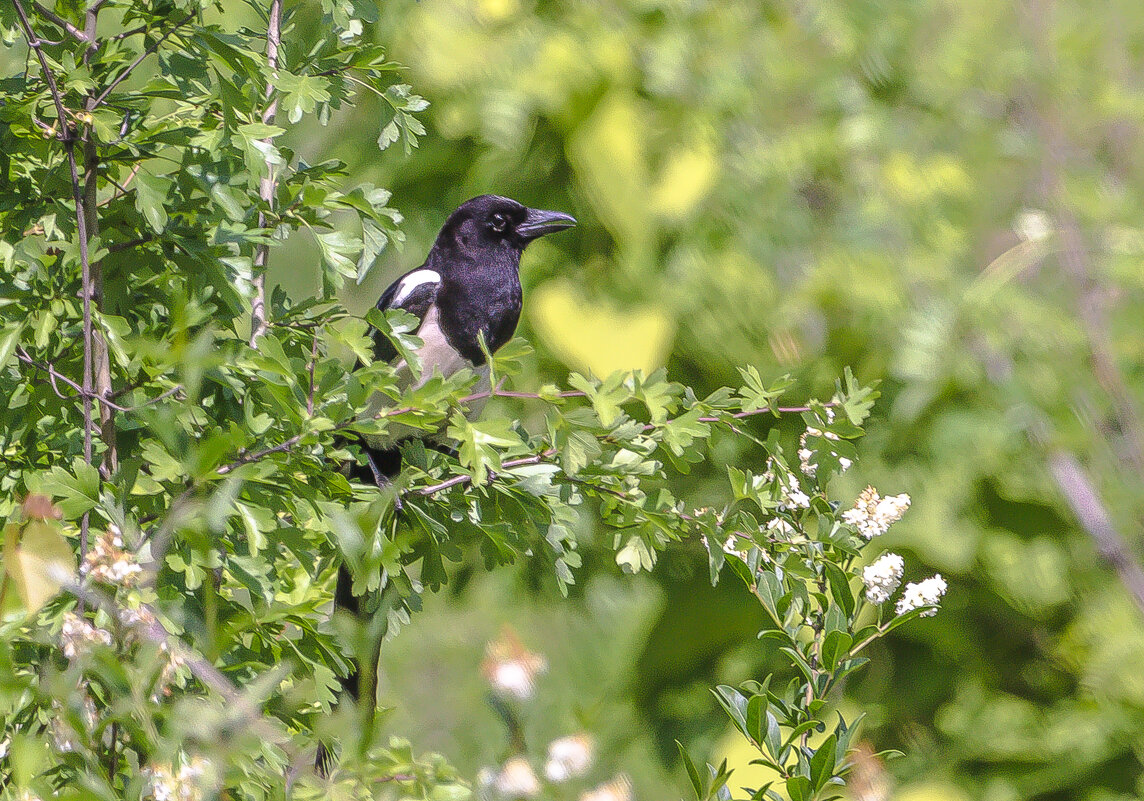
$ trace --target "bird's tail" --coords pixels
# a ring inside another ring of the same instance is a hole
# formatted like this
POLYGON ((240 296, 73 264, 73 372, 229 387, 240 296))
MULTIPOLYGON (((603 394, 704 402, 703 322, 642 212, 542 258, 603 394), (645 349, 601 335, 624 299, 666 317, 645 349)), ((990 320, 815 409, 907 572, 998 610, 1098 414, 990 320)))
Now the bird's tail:
MULTIPOLYGON (((361 441, 360 445, 365 458, 365 465, 354 463, 350 469, 350 477, 366 484, 375 484, 380 488, 388 486, 401 470, 401 455, 398 449, 373 449, 361 441)), ((360 700, 364 684, 369 690, 371 695, 376 684, 376 672, 379 658, 380 638, 370 638, 369 653, 363 655, 366 665, 358 658, 351 659, 347 674, 339 678, 343 697, 349 697, 356 705, 360 700), (363 681, 363 667, 374 674, 363 681)), ((339 566, 334 596, 333 611, 344 610, 360 620, 362 599, 353 593, 353 576, 344 561, 339 566)), ((336 761, 331 748, 326 742, 320 742, 315 765, 320 775, 328 776, 336 761)), ((367 700, 372 711, 374 700, 371 696, 367 700)), ((372 713, 366 719, 372 721, 372 713)))

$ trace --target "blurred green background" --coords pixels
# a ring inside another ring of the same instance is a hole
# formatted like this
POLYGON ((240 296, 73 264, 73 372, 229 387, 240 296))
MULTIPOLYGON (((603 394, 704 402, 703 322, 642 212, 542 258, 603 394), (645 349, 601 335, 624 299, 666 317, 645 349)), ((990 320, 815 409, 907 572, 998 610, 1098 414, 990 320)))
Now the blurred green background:
MULTIPOLYGON (((739 364, 798 379, 793 397, 828 396, 845 365, 883 390, 859 463, 835 492, 849 500, 869 481, 885 493, 909 492, 914 506, 883 543, 907 557, 907 577, 942 572, 951 587, 940 615, 897 630, 838 703, 870 712, 863 735, 872 749, 900 748, 907 756, 884 764, 866 758, 850 795, 855 799, 1103 801, 1144 797, 1144 616, 1068 503, 1094 488, 1085 513, 1108 516, 1130 569, 1144 540, 1144 192, 1144 5, 1118 0, 1097 4, 963 0, 804 2, 424 0, 389 3, 371 33, 408 67, 406 79, 433 104, 423 117, 429 134, 411 156, 375 150, 380 108, 367 97, 324 127, 295 130, 290 141, 304 158, 340 157, 355 175, 392 189, 410 241, 344 299, 363 310, 396 275, 419 264, 447 212, 469 196, 490 191, 577 215, 579 228, 530 247, 522 269, 527 301, 521 333, 534 344, 536 381, 558 380, 568 371, 660 366, 701 392, 735 380, 739 364)), ((571 604, 527 568, 486 575, 475 557, 386 650, 382 679, 395 729, 447 754, 471 774, 508 756, 510 741, 481 676, 482 646, 506 624, 550 665, 521 711, 526 742, 538 765, 550 738, 586 729, 598 739, 597 782, 621 771, 632 775, 638 799, 682 796, 674 739, 699 758, 746 761, 707 688, 762 675, 769 665, 757 612, 730 584, 711 590, 698 552, 670 552, 651 576, 626 577, 591 547, 571 604)), ((295 294, 316 288, 313 245, 298 237, 273 256, 274 275, 295 294)), ((695 505, 714 498, 717 475, 700 473, 679 490, 695 505)), ((750 464, 757 451, 719 455, 750 464)))
MULTIPOLYGON (((567 372, 662 367, 701 393, 736 380, 740 364, 798 380, 790 400, 828 396, 845 366, 883 390, 857 465, 834 490, 847 501, 869 482, 886 494, 910 493, 914 506, 881 544, 906 556, 908 579, 941 572, 951 586, 940 615, 898 629, 847 687, 840 708, 869 712, 863 736, 870 749, 900 748, 907 756, 884 764, 864 757, 850 797, 920 801, 1112 801, 1144 797, 1144 616, 1122 578, 1139 562, 1144 518, 1144 6, 1137 0, 1084 3, 947 1, 643 0, 532 2, 525 0, 397 0, 367 31, 407 67, 406 80, 431 102, 421 147, 409 156, 376 148, 383 108, 367 92, 323 126, 295 128, 286 137, 301 159, 344 159, 353 179, 390 187, 409 239, 343 300, 361 312, 396 275, 419 264, 448 211, 470 196, 491 191, 577 216, 579 228, 531 246, 521 267, 527 302, 521 332, 537 349, 526 381, 560 381, 567 372), (1082 519, 1106 536, 1103 556, 1082 519)), ((729 582, 712 590, 698 548, 669 551, 651 576, 623 577, 584 520, 585 564, 570 602, 527 565, 487 575, 476 555, 456 567, 454 581, 385 648, 382 684, 394 731, 444 753, 469 775, 500 764, 512 750, 502 715, 489 701, 483 650, 506 627, 548 662, 531 699, 515 705, 526 747, 538 768, 551 738, 586 730, 597 739, 597 761, 584 787, 627 773, 640 800, 683 796, 675 739, 696 758, 746 760, 708 688, 763 675, 771 668, 757 609, 729 582)), ((317 249, 303 234, 272 253, 272 277, 297 297, 317 291, 317 249)), ((694 506, 717 500, 721 475, 700 470, 678 490, 694 506)), ((318 24, 319 4, 288 2, 296 25, 318 24)), ((745 449, 717 459, 752 465, 761 454, 745 449)))

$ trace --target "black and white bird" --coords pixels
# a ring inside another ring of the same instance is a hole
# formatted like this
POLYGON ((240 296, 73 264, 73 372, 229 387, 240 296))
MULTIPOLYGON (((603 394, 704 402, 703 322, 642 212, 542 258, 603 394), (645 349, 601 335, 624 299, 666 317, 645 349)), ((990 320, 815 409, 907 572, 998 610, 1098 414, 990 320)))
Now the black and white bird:
MULTIPOLYGON (((487 389, 488 366, 479 339, 483 335, 488 352, 495 352, 513 336, 522 310, 522 291, 519 276, 520 257, 528 244, 542 236, 574 226, 577 220, 561 212, 528 208, 510 198, 483 194, 464 203, 447 218, 423 265, 399 277, 383 293, 376 306, 381 311, 398 308, 415 315, 422 322, 415 333, 424 343, 416 352, 422 366, 417 386, 427 381, 436 373, 446 377, 465 367, 475 370, 482 378, 476 392, 487 389)), ((366 439, 365 453, 375 480, 381 484, 394 469, 394 437, 366 439)), ((375 331, 374 358, 380 361, 393 361, 398 355, 391 342, 375 331)), ((391 399, 378 393, 366 410, 367 417, 392 403, 391 399)), ((468 413, 480 413, 474 406, 468 413)))
MULTIPOLYGON (((421 322, 415 333, 424 342, 416 352, 421 364, 421 373, 415 384, 410 372, 410 385, 423 384, 435 374, 448 376, 466 367, 479 373, 487 389, 488 367, 480 342, 481 335, 489 352, 495 352, 513 336, 521 314, 523 297, 519 274, 521 255, 528 244, 542 236, 575 226, 575 218, 560 212, 529 208, 511 199, 494 195, 481 195, 465 202, 450 215, 436 238, 423 265, 399 277, 385 290, 376 306, 381 311, 398 308, 415 315, 421 322)), ((383 486, 400 469, 399 436, 367 437, 362 446, 371 475, 361 477, 383 486)), ((343 564, 338 575, 334 606, 359 615, 361 600, 352 593, 352 575, 343 564)), ((375 331, 373 352, 376 360, 393 361, 399 355, 387 338, 375 331)), ((347 694, 356 699, 359 691, 359 665, 341 683, 347 694)), ((393 403, 392 399, 378 392, 367 408, 367 416, 393 403)), ((319 751, 318 768, 327 773, 330 757, 324 746, 319 751)), ((376 653, 371 664, 360 666, 365 671, 376 671, 376 653)), ((470 407, 469 415, 480 411, 470 407)), ((402 362, 397 368, 408 369, 402 362)))

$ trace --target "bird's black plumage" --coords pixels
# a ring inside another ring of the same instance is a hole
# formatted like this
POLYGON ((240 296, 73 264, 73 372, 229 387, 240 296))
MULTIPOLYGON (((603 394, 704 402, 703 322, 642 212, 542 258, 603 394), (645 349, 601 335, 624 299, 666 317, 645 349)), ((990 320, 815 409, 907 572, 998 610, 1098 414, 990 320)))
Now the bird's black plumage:
MULTIPOLYGON (((423 265, 400 276, 383 293, 376 306, 381 311, 400 308, 421 320, 417 333, 424 343, 418 350, 422 382, 438 372, 446 376, 466 367, 487 371, 480 341, 482 334, 490 354, 505 344, 514 334, 522 309, 522 292, 519 276, 520 257, 528 244, 541 236, 576 225, 573 217, 559 212, 531 209, 511 199, 495 195, 483 195, 465 202, 450 215, 439 233, 423 265)), ((394 442, 373 440, 361 443, 369 471, 357 473, 361 480, 383 484, 400 469, 400 456, 394 442)), ((339 571, 334 606, 359 614, 359 600, 352 592, 352 577, 344 564, 339 571)), ((375 331, 374 359, 392 362, 398 355, 389 339, 375 331)), ((353 699, 358 697, 359 676, 356 669, 342 681, 343 688, 353 699)), ((323 748, 319 755, 319 767, 325 770, 328 756, 323 748)), ((376 661, 364 669, 376 671, 376 661)))
MULTIPOLYGON (((485 362, 479 343, 479 335, 483 333, 489 350, 493 353, 513 336, 521 312, 522 292, 518 274, 521 255, 526 246, 537 237, 575 225, 575 219, 563 213, 530 209, 507 197, 484 195, 467 201, 451 214, 438 235, 424 264, 393 281, 376 304, 380 311, 398 307, 424 320, 430 311, 436 306, 440 328, 451 348, 477 367, 485 362)), ((389 341, 378 334, 375 338, 375 358, 389 360, 396 356, 389 341)))

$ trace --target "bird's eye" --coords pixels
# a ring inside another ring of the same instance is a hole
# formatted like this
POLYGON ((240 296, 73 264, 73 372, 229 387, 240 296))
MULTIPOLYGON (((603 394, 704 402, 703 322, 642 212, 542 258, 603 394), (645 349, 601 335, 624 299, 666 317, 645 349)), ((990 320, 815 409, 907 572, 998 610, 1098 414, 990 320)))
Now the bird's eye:
POLYGON ((496 232, 502 232, 505 230, 508 220, 506 216, 500 213, 493 213, 489 219, 489 227, 496 232))

